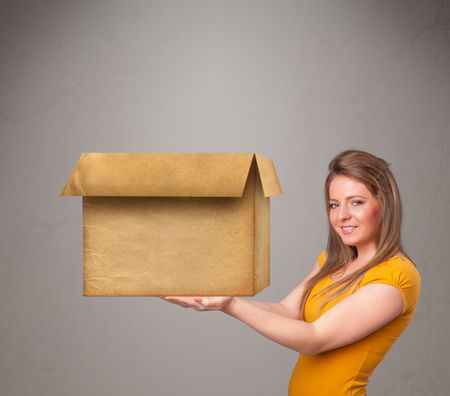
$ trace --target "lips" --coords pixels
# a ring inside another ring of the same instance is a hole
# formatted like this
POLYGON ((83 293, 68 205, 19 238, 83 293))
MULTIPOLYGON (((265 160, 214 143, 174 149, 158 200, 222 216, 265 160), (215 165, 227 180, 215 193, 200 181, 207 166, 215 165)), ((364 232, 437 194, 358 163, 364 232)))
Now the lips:
POLYGON ((349 234, 353 232, 357 227, 358 226, 342 226, 341 229, 344 234, 349 234))

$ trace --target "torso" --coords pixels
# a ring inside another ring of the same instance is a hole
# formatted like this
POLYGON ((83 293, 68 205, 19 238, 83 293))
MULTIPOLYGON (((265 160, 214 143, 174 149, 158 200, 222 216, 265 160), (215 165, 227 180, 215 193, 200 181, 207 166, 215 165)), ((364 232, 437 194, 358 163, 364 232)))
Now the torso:
MULTIPOLYGON (((357 290, 370 283, 386 283, 402 289, 408 302, 408 310, 367 336, 353 343, 315 355, 300 354, 291 376, 289 383, 288 396, 317 396, 344 395, 361 396, 366 395, 366 387, 372 373, 413 318, 420 291, 421 277, 414 264, 405 255, 397 253, 391 258, 367 271, 354 289, 357 290)), ((324 301, 330 293, 322 295, 318 292, 329 286, 335 279, 328 276, 322 279, 316 284, 305 302, 303 320, 308 323, 312 323, 346 298, 352 293, 350 289, 335 298, 324 306, 324 301)), ((355 261, 337 271, 336 275, 345 276, 361 267, 363 263, 355 261)), ((319 268, 323 267, 327 255, 324 250, 318 257, 319 268)))

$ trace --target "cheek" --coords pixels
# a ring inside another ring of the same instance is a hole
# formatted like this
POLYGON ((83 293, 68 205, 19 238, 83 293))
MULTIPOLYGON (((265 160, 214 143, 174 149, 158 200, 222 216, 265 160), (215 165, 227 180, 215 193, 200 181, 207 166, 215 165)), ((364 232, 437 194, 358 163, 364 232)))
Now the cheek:
POLYGON ((375 207, 376 208, 371 208, 369 209, 365 208, 357 211, 353 214, 354 216, 360 223, 364 224, 376 225, 378 221, 379 211, 379 209, 375 207))
POLYGON ((331 211, 329 214, 329 222, 333 225, 335 225, 338 219, 337 214, 336 216, 335 212, 331 211))
POLYGON ((365 217, 365 221, 375 226, 377 225, 378 221, 379 213, 379 209, 377 208, 373 208, 371 211, 367 212, 365 217))

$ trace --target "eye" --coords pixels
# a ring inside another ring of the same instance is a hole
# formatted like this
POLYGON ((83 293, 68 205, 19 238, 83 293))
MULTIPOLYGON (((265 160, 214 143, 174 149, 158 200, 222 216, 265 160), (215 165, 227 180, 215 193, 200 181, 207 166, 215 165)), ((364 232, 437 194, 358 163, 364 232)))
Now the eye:
POLYGON ((353 202, 353 203, 357 203, 358 205, 358 206, 364 203, 364 202, 360 200, 356 200, 354 201, 353 202))
POLYGON ((330 203, 329 206, 330 209, 334 209, 335 207, 332 206, 334 205, 338 205, 335 203, 330 203))

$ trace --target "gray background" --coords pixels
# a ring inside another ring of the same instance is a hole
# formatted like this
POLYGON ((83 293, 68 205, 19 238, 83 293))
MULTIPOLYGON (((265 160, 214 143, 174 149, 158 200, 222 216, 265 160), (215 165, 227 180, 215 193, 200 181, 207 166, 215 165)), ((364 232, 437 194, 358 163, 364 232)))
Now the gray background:
POLYGON ((449 258, 450 196, 449 169, 450 147, 450 3, 446 1, 331 1, 0 1, 0 395, 16 395, 284 395, 298 354, 262 337, 241 322, 219 312, 195 312, 152 298, 90 298, 82 296, 82 235, 81 198, 57 196, 81 152, 173 151, 190 152, 253 151, 270 157, 276 166, 284 194, 271 199, 271 286, 256 297, 260 300, 279 301, 305 276, 326 244, 327 230, 322 191, 329 160, 342 149, 359 148, 381 156, 391 163, 404 199, 404 244, 423 276, 422 294, 415 318, 374 373, 367 389, 369 395, 447 395, 450 384, 448 373, 449 341, 449 258))

